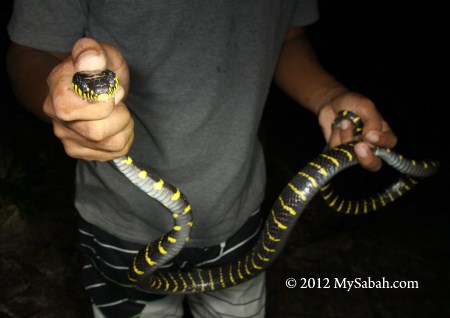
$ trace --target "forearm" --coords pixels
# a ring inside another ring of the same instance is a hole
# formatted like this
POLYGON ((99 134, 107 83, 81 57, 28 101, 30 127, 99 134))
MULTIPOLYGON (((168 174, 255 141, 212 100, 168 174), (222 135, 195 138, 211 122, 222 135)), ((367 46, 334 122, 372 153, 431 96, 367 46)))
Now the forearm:
POLYGON ((348 91, 347 89, 335 79, 332 75, 325 71, 318 61, 302 29, 290 29, 286 35, 286 39, 283 45, 275 74, 275 80, 282 90, 297 102, 313 112, 317 114, 322 106, 338 95, 348 91))
POLYGON ((8 52, 7 66, 11 84, 18 101, 34 114, 45 121, 50 122, 49 117, 43 112, 43 104, 48 92, 47 77, 56 65, 58 65, 67 54, 54 54, 37 50, 12 43, 8 52))

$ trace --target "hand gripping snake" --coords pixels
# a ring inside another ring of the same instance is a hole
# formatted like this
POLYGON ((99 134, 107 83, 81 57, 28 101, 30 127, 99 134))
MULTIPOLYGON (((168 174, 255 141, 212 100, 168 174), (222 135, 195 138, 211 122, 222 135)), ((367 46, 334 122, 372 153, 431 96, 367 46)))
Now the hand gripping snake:
MULTIPOLYGON (((263 272, 275 259, 280 253, 293 227, 311 199, 320 191, 328 204, 338 211, 342 211, 346 214, 368 213, 392 202, 414 186, 417 182, 415 178, 425 178, 435 173, 440 165, 435 161, 421 161, 409 160, 387 148, 373 147, 372 152, 404 176, 381 192, 367 199, 353 201, 340 198, 328 183, 337 174, 346 169, 359 163, 354 150, 355 142, 350 142, 324 151, 297 173, 284 188, 271 209, 255 244, 245 255, 228 264, 210 268, 196 268, 190 271, 169 271, 159 268, 179 253, 189 239, 193 224, 191 206, 179 189, 160 178, 138 168, 127 155, 111 160, 121 173, 141 190, 162 204, 172 213, 174 225, 171 231, 141 249, 134 258, 128 273, 129 278, 138 290, 159 294, 182 293, 193 293, 213 291, 237 285, 263 272)), ((116 75, 108 70, 91 72, 79 72, 74 75, 72 85, 75 92, 83 98, 91 102, 105 101, 113 96, 119 84, 116 75)), ((344 118, 349 119, 354 125, 353 135, 360 135, 362 131, 362 123, 359 117, 348 111, 338 113, 334 126, 344 118)))

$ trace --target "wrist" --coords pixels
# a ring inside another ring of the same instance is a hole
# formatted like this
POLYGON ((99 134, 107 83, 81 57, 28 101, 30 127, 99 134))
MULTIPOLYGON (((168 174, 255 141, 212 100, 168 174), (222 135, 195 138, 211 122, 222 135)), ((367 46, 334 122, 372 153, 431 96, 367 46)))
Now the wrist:
POLYGON ((349 92, 349 91, 345 86, 340 83, 336 81, 331 81, 333 82, 323 85, 311 94, 311 97, 309 103, 306 107, 314 113, 318 115, 322 109, 324 107, 337 98, 349 92))

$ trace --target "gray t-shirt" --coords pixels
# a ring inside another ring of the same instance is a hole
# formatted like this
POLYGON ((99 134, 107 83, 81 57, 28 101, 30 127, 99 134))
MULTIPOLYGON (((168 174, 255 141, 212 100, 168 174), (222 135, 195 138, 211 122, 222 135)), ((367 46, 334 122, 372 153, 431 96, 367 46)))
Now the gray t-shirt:
MULTIPOLYGON (((210 246, 223 241, 233 234, 260 205, 264 197, 265 169, 262 148, 257 139, 257 130, 285 32, 289 26, 303 26, 313 22, 318 18, 316 0, 229 0, 225 1, 141 0, 126 1, 116 0, 16 0, 13 15, 8 27, 11 40, 20 44, 48 51, 69 52, 77 39, 88 36, 117 46, 128 62, 131 78, 130 91, 126 101, 135 122, 135 138, 130 154, 138 166, 165 179, 183 190, 193 207, 194 227, 189 246, 210 246)), ((78 161, 76 181, 76 207, 84 219, 121 238, 145 244, 173 228, 172 217, 161 205, 136 188, 108 163, 78 161)))

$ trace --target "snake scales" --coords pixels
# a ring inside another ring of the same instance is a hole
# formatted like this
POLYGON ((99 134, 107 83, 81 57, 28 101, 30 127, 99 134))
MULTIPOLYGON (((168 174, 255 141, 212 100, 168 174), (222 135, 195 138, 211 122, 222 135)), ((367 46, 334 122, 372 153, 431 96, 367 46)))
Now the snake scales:
MULTIPOLYGON (((355 201, 348 200, 338 197, 328 182, 338 173, 359 163, 354 151, 355 141, 326 150, 320 154, 296 174, 281 192, 269 213, 255 245, 242 257, 226 265, 210 268, 198 268, 191 271, 166 271, 159 268, 179 253, 189 239, 193 223, 191 207, 188 201, 178 188, 153 175, 136 167, 130 157, 124 156, 114 159, 113 163, 122 174, 145 193, 162 204, 172 213, 174 224, 172 230, 155 241, 150 243, 139 251, 129 269, 129 278, 139 290, 160 294, 177 293, 191 293, 213 291, 236 285, 256 276, 268 268, 279 254, 296 222, 309 202, 320 191, 327 203, 338 211, 350 214, 366 213, 384 206, 395 200, 417 183, 416 178, 424 178, 436 173, 439 164, 434 161, 421 161, 409 160, 389 149, 377 147, 373 148, 373 153, 405 176, 371 198, 355 201)), ((113 96, 119 84, 116 75, 108 70, 93 72, 79 72, 74 75, 72 85, 75 92, 90 102, 104 101, 113 96)), ((347 110, 338 114, 336 123, 346 117, 354 123, 354 135, 360 134, 362 127, 359 117, 347 110)))

